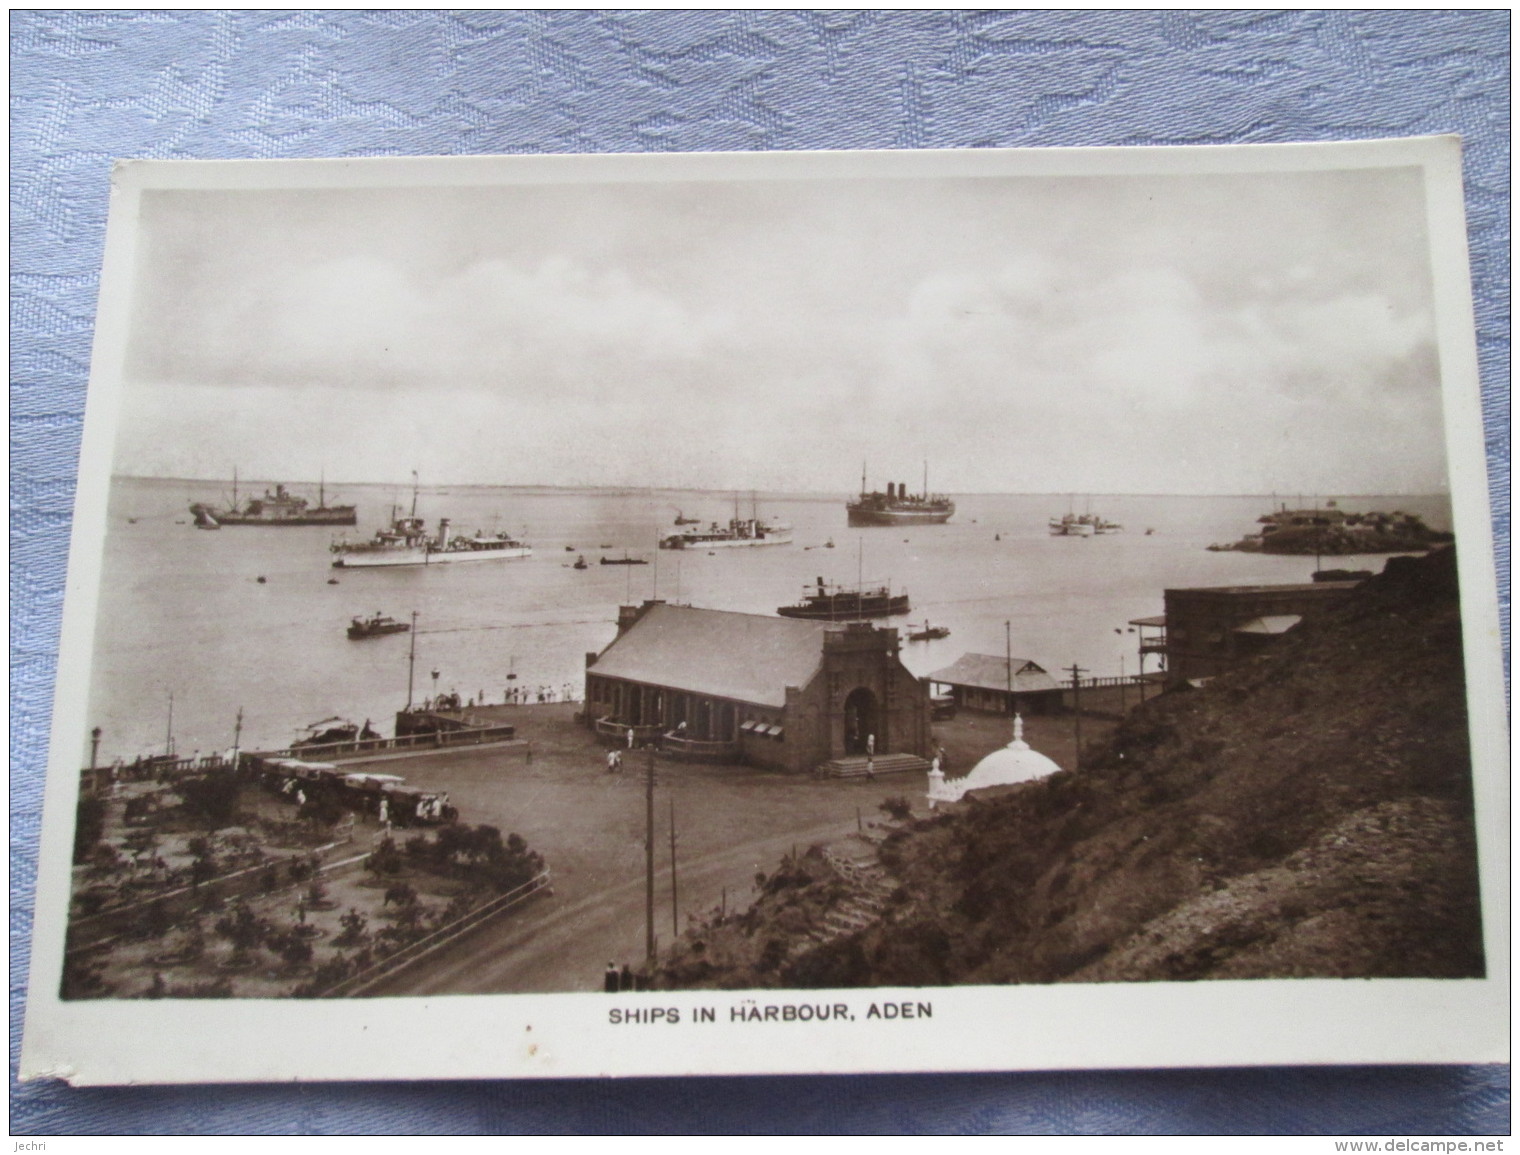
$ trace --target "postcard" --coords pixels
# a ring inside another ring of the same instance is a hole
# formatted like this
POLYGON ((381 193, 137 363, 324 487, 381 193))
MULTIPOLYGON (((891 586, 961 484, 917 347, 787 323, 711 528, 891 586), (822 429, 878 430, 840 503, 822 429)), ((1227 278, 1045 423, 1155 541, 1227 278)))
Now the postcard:
POLYGON ((115 169, 61 641, 21 1075, 87 1084, 1503 1061, 1508 1051, 1507 726, 1457 139, 1425 138, 1298 146, 119 163, 115 169))

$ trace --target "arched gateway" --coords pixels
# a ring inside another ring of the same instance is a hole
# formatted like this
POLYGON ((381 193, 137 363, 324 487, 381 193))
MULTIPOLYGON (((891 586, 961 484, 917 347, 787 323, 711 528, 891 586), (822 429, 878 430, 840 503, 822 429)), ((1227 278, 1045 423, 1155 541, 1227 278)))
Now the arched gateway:
POLYGON ((886 752, 887 746, 882 728, 876 695, 869 688, 861 686, 850 692, 844 703, 845 729, 845 754, 850 755, 863 755, 868 753, 868 746, 874 734, 874 752, 886 752))

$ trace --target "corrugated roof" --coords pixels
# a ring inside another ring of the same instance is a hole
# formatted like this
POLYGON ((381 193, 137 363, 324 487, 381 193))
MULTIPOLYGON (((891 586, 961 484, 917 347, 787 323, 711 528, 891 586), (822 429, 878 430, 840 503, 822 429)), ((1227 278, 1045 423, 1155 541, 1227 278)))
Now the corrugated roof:
MULTIPOLYGON (((931 681, 954 685, 1005 691, 1008 687, 1008 659, 1000 656, 966 653, 951 666, 927 675, 931 681)), ((1060 689, 1058 683, 1041 667, 1029 659, 1012 657, 1013 687, 1014 692, 1048 691, 1060 689)))
POLYGON ((805 686, 820 666, 826 623, 669 605, 654 605, 621 637, 614 641, 590 668, 590 673, 767 706, 785 706, 785 686, 805 686))

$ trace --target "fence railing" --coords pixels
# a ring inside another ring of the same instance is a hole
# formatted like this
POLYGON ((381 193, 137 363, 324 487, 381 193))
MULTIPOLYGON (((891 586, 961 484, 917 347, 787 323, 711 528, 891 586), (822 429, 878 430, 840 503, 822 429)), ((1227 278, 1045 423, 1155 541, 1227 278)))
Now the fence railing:
MULTIPOLYGON (((71 917, 68 924, 68 941, 65 952, 70 954, 91 949, 139 919, 155 903, 174 904, 214 888, 224 900, 244 897, 251 893, 262 893, 261 880, 266 871, 283 863, 285 858, 274 858, 251 864, 195 884, 178 885, 151 895, 89 914, 71 917)), ((303 853, 312 856, 321 856, 353 842, 355 825, 351 819, 333 827, 333 840, 303 853)), ((334 861, 324 861, 318 864, 313 877, 339 869, 368 856, 361 855, 334 861)), ((283 884, 279 890, 304 885, 303 881, 283 884)))
MULTIPOLYGON (((1109 688, 1124 686, 1150 685, 1157 679, 1151 674, 1135 674, 1133 675, 1081 678, 1079 688, 1083 690, 1109 688)), ((1068 691, 1078 688, 1070 678, 1060 683, 1062 689, 1068 691)))
POLYGON ((736 756, 740 749, 738 741, 710 740, 682 737, 672 732, 667 732, 661 736, 660 745, 662 753, 676 756, 697 759, 721 759, 736 756))
POLYGON ((380 981, 397 973, 488 920, 526 901, 542 891, 551 888, 551 873, 548 868, 526 883, 493 899, 458 919, 389 955, 362 971, 341 981, 320 994, 322 998, 352 997, 380 981))
POLYGON ((634 744, 638 746, 646 745, 661 738, 664 728, 659 724, 647 725, 631 725, 604 717, 596 719, 595 730, 599 738, 611 739, 626 743, 628 731, 632 729, 634 736, 634 744))

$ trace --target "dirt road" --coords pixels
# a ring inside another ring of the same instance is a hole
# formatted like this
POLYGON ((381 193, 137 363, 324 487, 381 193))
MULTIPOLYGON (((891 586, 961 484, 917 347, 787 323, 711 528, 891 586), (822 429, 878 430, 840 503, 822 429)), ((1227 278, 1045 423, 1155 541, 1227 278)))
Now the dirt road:
MULTIPOLYGON (((600 989, 607 960, 636 963, 643 957, 645 938, 645 880, 641 871, 637 878, 582 894, 557 893, 485 926, 426 961, 370 989, 369 995, 417 996, 444 993, 545 993, 600 989)), ((729 906, 747 905, 753 896, 756 871, 769 872, 784 854, 848 835, 855 825, 835 822, 796 833, 759 839, 678 864, 682 910, 716 909, 726 887, 729 906)), ((660 943, 669 942, 671 925, 668 858, 662 871, 657 863, 655 924, 660 943)))

